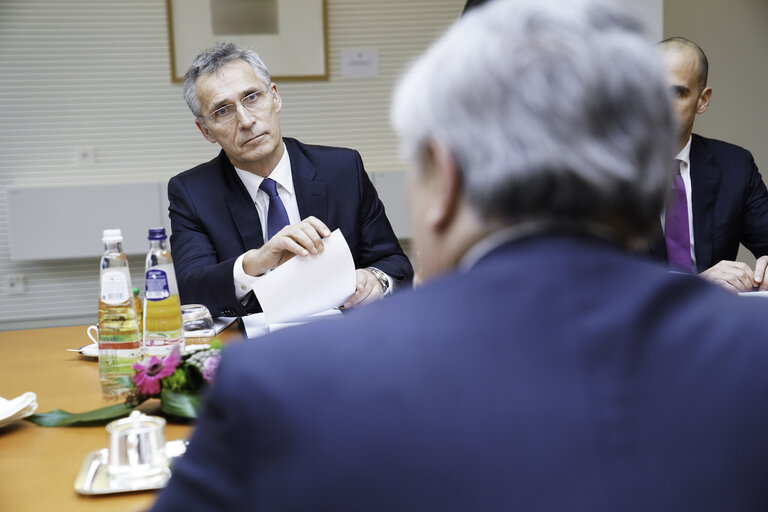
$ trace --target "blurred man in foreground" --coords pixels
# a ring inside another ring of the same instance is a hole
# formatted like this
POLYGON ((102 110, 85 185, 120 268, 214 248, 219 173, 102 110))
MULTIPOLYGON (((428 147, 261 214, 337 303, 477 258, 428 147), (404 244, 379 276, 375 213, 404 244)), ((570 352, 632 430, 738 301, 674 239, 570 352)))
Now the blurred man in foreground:
POLYGON ((708 109, 713 89, 707 85, 709 64, 706 55, 696 43, 681 37, 672 37, 659 44, 673 98, 673 104, 679 127, 674 164, 675 180, 680 186, 674 186, 665 210, 664 237, 652 245, 652 254, 658 259, 666 262, 671 269, 686 272, 700 272, 701 276, 732 291, 768 290, 766 271, 768 264, 768 192, 750 152, 738 146, 692 133, 695 117, 708 109), (735 261, 741 242, 758 258, 753 271, 746 263, 735 261))
POLYGON ((628 252, 645 244, 658 220, 667 187, 674 127, 667 86, 658 54, 634 20, 612 7, 575 0, 499 1, 469 12, 412 66, 396 89, 391 113, 405 155, 413 164, 409 188, 413 233, 426 283, 422 288, 365 308, 332 325, 299 327, 228 348, 188 450, 156 505, 156 510, 506 510, 537 511, 764 510, 768 505, 768 407, 768 332, 763 304, 734 296, 700 279, 671 273, 628 252), (371 329, 373 318, 393 318, 371 329))

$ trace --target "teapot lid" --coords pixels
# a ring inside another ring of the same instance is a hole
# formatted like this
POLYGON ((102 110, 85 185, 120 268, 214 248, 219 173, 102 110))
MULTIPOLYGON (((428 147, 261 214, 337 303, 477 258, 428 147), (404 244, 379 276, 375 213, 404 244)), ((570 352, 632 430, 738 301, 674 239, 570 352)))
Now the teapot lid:
POLYGON ((121 432, 126 430, 139 431, 151 431, 164 428, 166 423, 165 419, 160 417, 147 415, 135 409, 128 417, 115 420, 109 423, 106 428, 109 433, 121 432))

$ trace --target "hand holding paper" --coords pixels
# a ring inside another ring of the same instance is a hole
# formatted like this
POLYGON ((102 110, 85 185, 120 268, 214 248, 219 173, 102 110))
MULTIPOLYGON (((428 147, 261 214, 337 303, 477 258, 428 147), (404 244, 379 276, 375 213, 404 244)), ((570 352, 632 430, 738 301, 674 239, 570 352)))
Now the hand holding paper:
POLYGON ((266 273, 271 269, 277 268, 296 255, 305 256, 322 252, 324 246, 322 240, 332 234, 325 224, 314 216, 309 216, 300 222, 286 226, 266 242, 262 247, 248 251, 243 261, 243 271, 252 276, 259 276, 266 273))
POLYGON ((252 287, 260 303, 267 322, 272 323, 284 322, 301 319, 316 313, 339 306, 356 291, 356 273, 352 256, 342 232, 337 229, 328 237, 323 239, 324 250, 316 254, 294 257, 257 280, 252 287))

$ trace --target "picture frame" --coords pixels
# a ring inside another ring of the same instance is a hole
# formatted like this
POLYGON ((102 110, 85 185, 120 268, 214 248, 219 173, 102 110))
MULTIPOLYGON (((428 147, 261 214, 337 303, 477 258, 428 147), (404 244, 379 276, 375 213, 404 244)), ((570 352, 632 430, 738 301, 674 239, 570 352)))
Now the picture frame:
POLYGON ((184 74, 198 54, 220 42, 231 42, 249 47, 258 53, 270 71, 273 81, 285 81, 328 80, 328 62, 326 0, 166 0, 170 56, 171 80, 175 83, 182 82, 184 74))

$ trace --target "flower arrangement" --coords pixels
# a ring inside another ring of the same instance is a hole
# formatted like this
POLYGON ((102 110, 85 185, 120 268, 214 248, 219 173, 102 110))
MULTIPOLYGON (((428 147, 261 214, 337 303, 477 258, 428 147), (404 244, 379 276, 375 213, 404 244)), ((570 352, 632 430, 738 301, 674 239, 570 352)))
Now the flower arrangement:
POLYGON ((186 353, 182 356, 178 347, 175 347, 169 355, 163 358, 155 356, 134 364, 133 368, 136 372, 134 379, 138 396, 143 397, 157 396, 164 389, 180 392, 197 391, 200 387, 213 382, 213 378, 221 357, 221 345, 217 340, 211 346, 194 346, 188 347, 186 353))
POLYGON ((153 356, 133 365, 134 375, 135 393, 127 401, 138 404, 149 398, 161 398, 161 411, 172 415, 191 418, 196 417, 201 404, 201 391, 208 385, 212 383, 215 372, 221 357, 221 343, 215 340, 211 346, 190 346, 184 355, 181 354, 178 346, 173 349, 170 354, 162 358, 153 356))
POLYGON ((84 413, 72 413, 58 409, 45 413, 35 414, 25 419, 41 426, 81 426, 102 424, 127 415, 146 400, 152 398, 160 398, 160 411, 169 415, 184 418, 195 418, 202 404, 202 396, 206 387, 212 383, 221 357, 222 343, 215 339, 210 345, 189 346, 183 355, 177 346, 165 357, 152 356, 134 364, 133 387, 124 402, 84 413))

